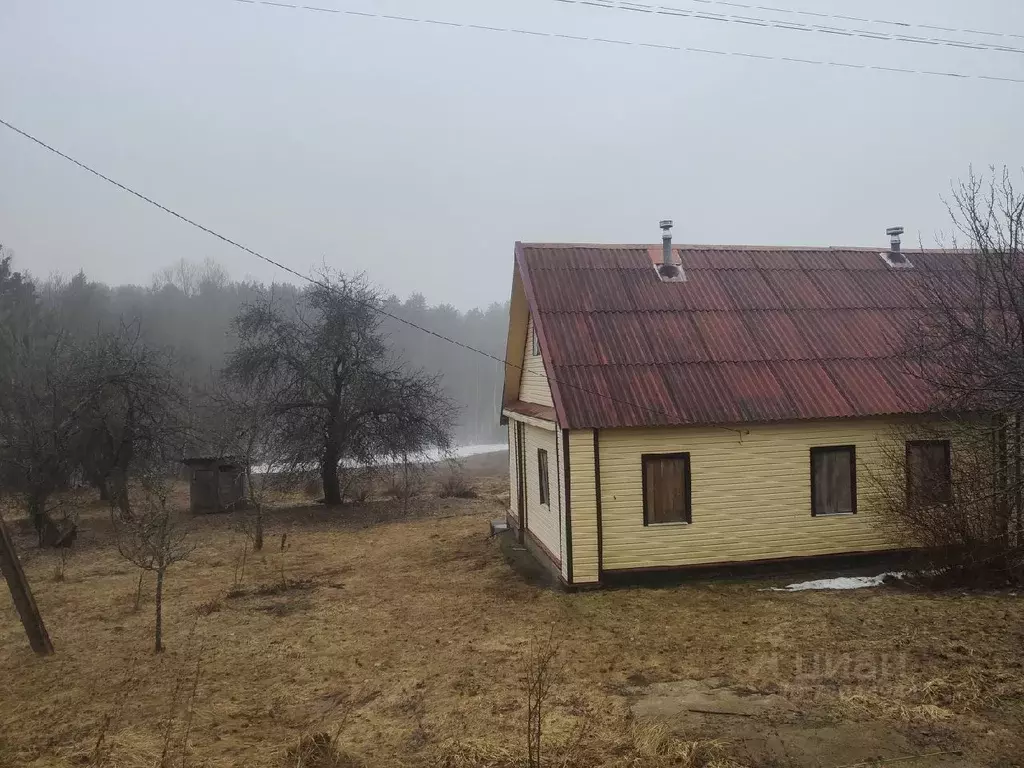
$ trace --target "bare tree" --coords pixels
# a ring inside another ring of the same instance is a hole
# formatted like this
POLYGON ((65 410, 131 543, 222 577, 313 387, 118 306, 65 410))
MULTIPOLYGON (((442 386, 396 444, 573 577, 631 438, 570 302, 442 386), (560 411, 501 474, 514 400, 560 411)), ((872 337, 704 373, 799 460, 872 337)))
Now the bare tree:
POLYGON ((211 258, 206 258, 202 263, 182 258, 173 264, 160 270, 153 276, 151 288, 155 293, 167 287, 175 288, 188 298, 194 297, 204 291, 222 291, 229 282, 229 275, 220 264, 211 258))
POLYGON ((156 466, 165 466, 180 456, 185 436, 185 396, 170 352, 149 343, 143 337, 141 323, 121 321, 114 331, 95 335, 86 348, 91 399, 81 414, 81 439, 79 449, 83 470, 97 483, 108 489, 111 503, 116 505, 124 518, 132 516, 128 484, 133 473, 144 473, 156 466))
POLYGON ((422 492, 425 486, 425 468, 423 464, 410 457, 408 453, 403 453, 399 456, 390 458, 389 479, 386 493, 402 503, 402 515, 408 514, 410 501, 422 492))
POLYGON ((74 529, 63 529, 50 517, 48 506, 55 493, 67 487, 77 463, 75 449, 81 426, 81 415, 92 397, 82 365, 82 359, 66 333, 55 324, 53 316, 41 307, 31 282, 11 270, 9 257, 0 259, 0 436, 0 487, 23 498, 40 545, 65 544, 74 529))
POLYGON ((922 548, 923 568, 938 582, 983 585, 1019 582, 1024 576, 1024 542, 1017 527, 1006 528, 1006 511, 1013 508, 1016 485, 1004 483, 994 470, 998 432, 984 416, 943 419, 923 417, 895 425, 879 442, 880 460, 868 471, 865 496, 877 523, 887 534, 922 548), (951 461, 947 467, 942 457, 948 445, 951 461), (915 444, 926 450, 917 454, 911 452, 915 444), (938 461, 927 461, 929 451, 938 461))
POLYGON ((934 386, 937 408, 958 412, 1017 413, 1024 409, 1024 205, 1024 196, 1015 189, 1010 173, 1006 169, 997 174, 993 168, 991 177, 978 176, 972 170, 967 179, 955 186, 947 203, 955 229, 950 239, 952 248, 940 259, 933 260, 931 268, 913 270, 913 284, 920 294, 922 310, 909 338, 911 357, 918 365, 920 374, 934 386))
POLYGON ((0 447, 4 486, 24 499, 29 518, 35 528, 40 546, 56 546, 74 533, 57 525, 51 514, 55 494, 66 488, 76 463, 74 446, 80 429, 78 416, 84 404, 72 375, 64 339, 60 336, 49 339, 24 339, 11 361, 15 370, 13 377, 8 381, 4 407, 0 409, 0 431, 5 437, 0 447))
POLYGON ((545 638, 536 638, 531 642, 526 661, 526 678, 525 682, 527 705, 527 737, 528 767, 539 768, 542 764, 542 755, 544 716, 552 688, 556 684, 561 671, 557 661, 560 649, 554 634, 554 624, 545 638))
POLYGON ((262 389, 260 381, 250 382, 233 381, 222 377, 213 384, 209 396, 200 408, 206 425, 207 440, 218 454, 235 456, 245 466, 247 502, 234 510, 239 528, 252 543, 254 552, 262 550, 265 536, 265 507, 272 491, 293 485, 297 477, 302 474, 301 468, 295 467, 287 446, 282 444, 269 394, 262 389))
MULTIPOLYGON (((178 415, 183 402, 168 354, 144 342, 138 323, 120 324, 114 331, 92 330, 64 327, 69 318, 79 316, 68 307, 44 306, 38 299, 32 284, 10 269, 8 260, 0 265, 0 359, 0 430, 5 437, 0 444, 0 481, 5 488, 23 496, 41 545, 67 545, 77 530, 66 500, 58 496, 81 474, 105 488, 110 483, 123 514, 130 514, 126 483, 131 472, 165 461, 175 451, 170 437, 180 431, 178 415)), ((83 291, 88 287, 81 275, 70 283, 83 291)), ((51 292, 62 290, 56 281, 51 281, 51 292)))
POLYGON ((442 392, 438 377, 410 370, 391 356, 379 327, 379 297, 361 278, 351 279, 326 272, 294 302, 283 302, 270 292, 246 307, 235 321, 240 343, 226 370, 231 381, 257 387, 266 395, 265 403, 276 424, 278 445, 287 446, 291 466, 319 466, 326 503, 334 505, 343 503, 338 468, 343 459, 358 464, 373 464, 378 457, 435 446, 447 447, 455 410, 442 392))
POLYGON ((1021 548, 1024 543, 1024 477, 1021 414, 1024 404, 1024 196, 1016 190, 1010 172, 992 170, 991 177, 980 176, 971 171, 966 180, 954 186, 948 206, 955 229, 948 251, 909 257, 916 266, 904 274, 917 306, 905 338, 905 358, 912 371, 927 383, 935 399, 929 404, 933 413, 953 415, 938 423, 934 418, 912 425, 891 441, 883 479, 876 483, 875 496, 884 518, 910 542, 925 544, 936 557, 931 565, 973 579, 996 574, 998 578, 1021 573, 1021 548), (944 498, 922 503, 906 490, 906 440, 916 435, 951 441, 953 451, 951 487, 944 498))
POLYGON ((166 571, 173 564, 187 558, 193 549, 187 540, 188 533, 180 519, 168 505, 169 490, 158 478, 143 478, 143 499, 141 504, 137 505, 130 519, 118 519, 117 514, 113 515, 118 550, 121 556, 143 571, 152 571, 156 574, 154 648, 157 653, 163 652, 163 613, 163 589, 166 571))

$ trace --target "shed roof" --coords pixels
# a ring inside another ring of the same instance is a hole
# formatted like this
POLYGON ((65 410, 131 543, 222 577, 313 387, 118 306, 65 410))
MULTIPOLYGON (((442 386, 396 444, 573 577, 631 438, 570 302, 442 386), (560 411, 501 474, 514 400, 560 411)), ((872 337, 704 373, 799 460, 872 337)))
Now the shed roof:
POLYGON ((920 306, 918 282, 923 275, 946 271, 954 281, 966 277, 964 253, 945 251, 907 251, 913 268, 892 268, 881 258, 879 249, 833 248, 776 248, 740 246, 680 246, 672 251, 686 273, 685 282, 662 282, 652 265, 661 259, 661 246, 623 245, 517 244, 516 257, 530 309, 536 324, 559 422, 571 428, 715 424, 925 413, 934 401, 926 382, 911 372, 901 356, 904 334, 920 306))

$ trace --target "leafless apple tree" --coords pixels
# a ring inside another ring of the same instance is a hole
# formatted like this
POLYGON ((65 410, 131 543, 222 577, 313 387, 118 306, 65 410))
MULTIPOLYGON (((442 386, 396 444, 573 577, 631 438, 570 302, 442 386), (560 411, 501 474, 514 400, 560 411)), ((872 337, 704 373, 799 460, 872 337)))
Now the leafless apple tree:
POLYGON ((110 502, 117 507, 122 517, 129 518, 133 515, 128 485, 133 475, 147 473, 156 468, 167 468, 180 458, 182 447, 186 440, 186 399, 171 351, 145 341, 139 321, 122 321, 113 330, 98 334, 87 342, 83 351, 84 378, 90 397, 80 417, 80 440, 76 453, 84 472, 97 486, 107 489, 110 502))
POLYGON ((81 432, 81 418, 91 394, 84 380, 80 355, 68 335, 41 306, 31 280, 11 270, 9 257, 0 259, 0 436, 0 489, 23 499, 28 516, 36 531, 40 545, 66 544, 74 535, 74 520, 65 528, 54 521, 55 494, 66 488, 76 464, 75 447, 81 432))
POLYGON ((126 519, 112 512, 118 550, 121 556, 141 570, 154 572, 156 576, 155 599, 154 649, 157 654, 163 651, 163 589, 167 570, 170 566, 187 558, 193 549, 188 540, 188 531, 182 518, 169 503, 169 489, 163 477, 146 477, 139 480, 143 490, 141 501, 134 507, 132 516, 126 519))
POLYGON ((291 489, 306 473, 294 464, 294 456, 281 434, 269 392, 264 389, 265 381, 230 379, 222 376, 213 382, 200 409, 208 441, 219 455, 235 457, 246 469, 246 500, 233 510, 238 528, 251 541, 254 552, 262 550, 266 531, 266 506, 273 491, 291 489))
POLYGON ((410 369, 392 354, 380 327, 381 297, 361 278, 350 278, 324 270, 316 283, 295 297, 283 298, 269 290, 243 309, 235 321, 240 344, 231 357, 226 371, 229 381, 262 393, 262 404, 274 429, 273 442, 284 449, 285 462, 294 467, 318 467, 326 504, 337 505, 343 503, 339 469, 343 463, 369 465, 381 457, 448 446, 454 417, 454 407, 443 391, 439 377, 410 369))

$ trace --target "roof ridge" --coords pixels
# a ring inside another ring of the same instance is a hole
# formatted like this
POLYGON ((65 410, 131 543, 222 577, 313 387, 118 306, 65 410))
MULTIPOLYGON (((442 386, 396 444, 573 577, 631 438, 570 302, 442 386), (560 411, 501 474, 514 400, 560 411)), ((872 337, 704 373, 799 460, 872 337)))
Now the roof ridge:
MULTIPOLYGON (((685 250, 728 251, 838 252, 858 252, 881 253, 887 250, 886 245, 869 246, 815 245, 725 244, 673 243, 673 249, 685 250)), ((519 244, 524 248, 576 249, 629 250, 650 249, 662 249, 662 243, 598 243, 576 242, 530 242, 524 241, 519 244)), ((929 254, 968 254, 977 253, 978 249, 925 248, 903 249, 904 254, 924 253, 929 254)))
POLYGON ((906 355, 893 354, 866 356, 868 355, 851 356, 774 358, 758 359, 745 359, 681 361, 632 362, 628 363, 560 363, 553 360, 552 364, 564 368, 603 368, 626 367, 642 367, 646 368, 668 366, 695 366, 706 365, 710 366, 725 365, 745 365, 757 363, 769 364, 791 362, 841 362, 871 360, 903 360, 908 359, 906 355))
POLYGON ((567 315, 614 314, 635 315, 639 313, 646 314, 683 314, 688 315, 704 313, 730 313, 739 314, 772 312, 785 314, 803 312, 823 312, 827 313, 846 312, 914 312, 923 311, 922 306, 906 305, 885 307, 877 306, 783 307, 736 308, 665 309, 661 308, 626 309, 611 309, 601 308, 584 310, 580 309, 561 309, 553 310, 547 309, 537 310, 542 315, 567 315))
MULTIPOLYGON (((796 272, 826 272, 892 274, 905 275, 909 272, 894 272, 889 268, 860 268, 847 265, 833 266, 775 266, 753 265, 746 266, 724 265, 705 266, 685 263, 681 265, 687 273, 694 272, 710 272, 717 273, 726 271, 771 272, 789 273, 796 272)), ((646 272, 651 269, 651 265, 588 265, 557 264, 559 265, 531 265, 531 271, 563 272, 596 271, 633 271, 646 272)), ((941 271, 960 271, 958 270, 945 269, 941 271)), ((819 254, 825 251, 814 251, 819 254)))

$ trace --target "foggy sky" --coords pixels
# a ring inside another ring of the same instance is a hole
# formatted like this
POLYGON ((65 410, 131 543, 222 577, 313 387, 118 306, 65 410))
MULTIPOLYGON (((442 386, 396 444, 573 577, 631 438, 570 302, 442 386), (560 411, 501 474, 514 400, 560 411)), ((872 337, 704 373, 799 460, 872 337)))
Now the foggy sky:
MULTIPOLYGON (((660 218, 674 218, 677 242, 800 245, 885 245, 885 227, 902 224, 908 241, 929 243, 950 224, 940 197, 970 164, 1024 166, 1024 84, 926 77, 522 35, 215 0, 2 0, 0 6, 0 115, 119 180, 302 272, 322 262, 346 271, 365 271, 374 282, 403 296, 415 291, 463 309, 508 299, 514 240, 656 242, 660 218)), ((108 283, 148 283, 153 271, 181 257, 218 259, 232 275, 281 280, 287 276, 143 204, 0 127, 0 242, 16 251, 19 266, 41 276, 79 270, 108 283)), ((308 0, 328 7, 551 32, 854 63, 1024 77, 1024 55, 860 39, 635 13, 541 0, 308 0)), ((783 7, 1024 34, 1024 4, 1001 0, 776 0, 783 7)), ((669 5, 779 19, 816 19, 673 0, 669 5)), ((941 36, 1024 47, 1024 39, 934 32, 941 36)), ((828 24, 893 32, 897 27, 820 19, 828 24)))

